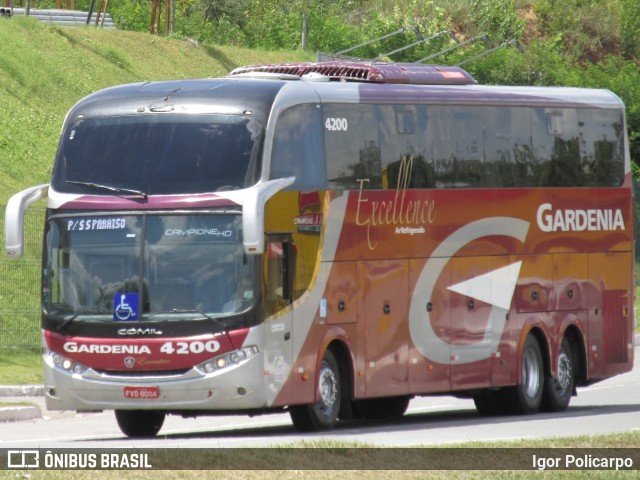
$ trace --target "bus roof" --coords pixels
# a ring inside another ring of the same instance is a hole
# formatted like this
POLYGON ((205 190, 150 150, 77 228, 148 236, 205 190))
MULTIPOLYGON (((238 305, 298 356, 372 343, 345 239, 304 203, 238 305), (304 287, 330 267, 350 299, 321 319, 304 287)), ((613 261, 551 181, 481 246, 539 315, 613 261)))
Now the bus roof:
POLYGON ((398 85, 385 89, 380 86, 367 84, 359 88, 359 101, 365 103, 403 103, 482 106, 480 105, 546 107, 571 108, 599 108, 622 109, 624 104, 615 94, 608 90, 602 89, 590 89, 570 87, 493 86, 479 85, 457 86, 437 86, 421 87, 410 85, 398 85))
POLYGON ((154 113, 191 113, 250 114, 265 123, 274 101, 285 82, 237 81, 226 78, 176 80, 134 83, 116 86, 97 91, 82 99, 69 111, 69 118, 81 116, 89 117, 154 113))
POLYGON ((227 77, 281 80, 281 81, 304 80, 311 82, 323 101, 355 100, 366 103, 391 102, 425 104, 494 105, 524 105, 544 107, 588 107, 622 109, 623 105, 621 100, 609 90, 567 87, 509 86, 492 86, 478 85, 476 80, 467 72, 459 67, 416 64, 352 61, 332 61, 328 62, 304 62, 246 66, 235 68, 227 77), (335 81, 340 81, 342 86, 336 89, 335 81))
POLYGON ((608 90, 561 87, 497 86, 477 85, 474 79, 460 68, 428 65, 417 65, 356 62, 319 62, 315 63, 296 63, 243 67, 233 70, 227 77, 202 79, 147 82, 117 86, 98 91, 79 101, 69 113, 70 118, 81 116, 103 116, 167 112, 184 113, 216 113, 243 114, 250 112, 265 124, 277 97, 295 98, 294 102, 308 102, 393 103, 469 105, 488 105, 554 107, 587 107, 623 109, 621 99, 608 90), (354 78, 361 76, 361 80, 334 82, 330 80, 354 78))

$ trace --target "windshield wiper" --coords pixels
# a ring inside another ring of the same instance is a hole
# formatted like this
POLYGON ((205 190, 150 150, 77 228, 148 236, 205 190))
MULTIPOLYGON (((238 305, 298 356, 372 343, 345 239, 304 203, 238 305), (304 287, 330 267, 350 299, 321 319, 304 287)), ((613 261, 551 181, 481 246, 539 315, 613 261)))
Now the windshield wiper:
POLYGON ((216 317, 207 314, 199 310, 195 309, 180 309, 174 308, 168 313, 189 314, 198 314, 208 320, 214 320, 216 317))
POLYGON ((94 308, 89 308, 79 311, 76 313, 66 317, 62 319, 63 321, 58 326, 56 330, 59 331, 64 331, 68 325, 74 321, 78 316, 83 315, 90 314, 101 313, 99 309, 92 307, 94 308))
POLYGON ((60 332, 65 330, 67 326, 77 318, 81 313, 77 313, 66 318, 64 320, 57 328, 56 330, 60 332))
POLYGON ((87 186, 93 188, 105 190, 113 192, 119 194, 129 194, 138 196, 142 197, 146 201, 148 197, 146 193, 139 190, 112 186, 100 184, 92 182, 78 181, 70 180, 66 180, 66 183, 70 184, 87 186))

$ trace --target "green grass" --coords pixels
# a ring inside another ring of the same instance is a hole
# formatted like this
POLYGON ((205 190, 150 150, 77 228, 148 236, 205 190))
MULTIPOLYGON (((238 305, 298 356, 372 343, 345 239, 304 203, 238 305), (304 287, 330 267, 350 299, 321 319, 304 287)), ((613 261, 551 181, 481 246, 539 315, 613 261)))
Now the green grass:
POLYGON ((42 358, 40 353, 25 351, 14 351, 0 350, 0 385, 42 385, 43 381, 42 374, 42 358))
MULTIPOLYGON (((421 479, 469 479, 516 480, 534 478, 570 479, 631 478, 636 478, 637 472, 615 472, 615 477, 609 472, 531 472, 505 471, 476 472, 442 471, 345 471, 335 470, 313 471, 264 471, 260 470, 244 471, 220 471, 210 472, 177 470, 173 471, 124 472, 116 471, 87 472, 79 471, 70 472, 62 471, 39 471, 32 477, 44 480, 88 479, 102 479, 127 480, 132 479, 143 480, 161 478, 169 480, 194 479, 200 480, 203 476, 217 480, 346 480, 382 480, 395 479, 412 480, 421 479)), ((0 479, 16 479, 15 472, 0 472, 0 479)))
MULTIPOLYGON (((195 450, 182 451, 180 464, 186 463, 196 468, 213 469, 207 472, 200 470, 183 471, 179 470, 147 471, 84 471, 80 472, 46 471, 32 472, 37 478, 54 480, 72 478, 92 479, 105 478, 123 478, 150 479, 159 477, 171 479, 199 479, 204 476, 219 479, 321 479, 338 479, 347 480, 400 478, 405 479, 441 478, 470 479, 519 479, 547 477, 565 479, 604 478, 636 478, 637 471, 616 472, 606 471, 525 471, 530 465, 520 466, 521 470, 502 470, 481 471, 451 470, 447 471, 429 470, 429 459, 438 459, 438 447, 422 451, 421 447, 389 450, 387 455, 398 455, 407 460, 406 464, 415 470, 358 470, 353 467, 355 461, 371 459, 375 464, 386 455, 386 451, 362 449, 368 445, 339 441, 297 442, 283 449, 254 449, 248 457, 247 451, 221 450, 212 449, 201 453, 195 450), (275 465, 290 465, 289 470, 272 470, 275 465), (325 467, 333 470, 312 470, 311 465, 325 467), (239 466, 245 470, 223 470, 234 465, 239 466), (257 467, 249 470, 249 464, 257 467)), ((584 446, 580 438, 574 439, 529 442, 505 443, 500 442, 456 445, 454 449, 460 449, 460 461, 462 465, 471 458, 491 466, 493 457, 502 453, 497 449, 514 447, 544 452, 548 448, 572 448, 584 446), (468 448, 491 449, 476 453, 468 448)), ((625 434, 589 438, 588 446, 602 448, 623 448, 630 445, 637 446, 640 436, 632 438, 625 434)), ((175 450, 167 449, 153 454, 154 466, 176 465, 175 450)), ((0 478, 20 478, 21 472, 0 472, 0 478)), ((389 461, 389 465, 398 466, 398 459, 389 461)), ((529 451, 523 454, 528 459, 529 451)), ((520 452, 509 452, 516 455, 520 452)))

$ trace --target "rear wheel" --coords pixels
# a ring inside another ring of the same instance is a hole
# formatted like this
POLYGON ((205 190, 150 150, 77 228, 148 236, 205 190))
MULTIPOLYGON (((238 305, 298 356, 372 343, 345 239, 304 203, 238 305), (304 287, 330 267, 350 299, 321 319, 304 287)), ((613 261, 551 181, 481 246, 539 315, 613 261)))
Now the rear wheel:
POLYGON ((500 396, 502 392, 490 391, 484 391, 473 397, 475 406, 479 414, 485 416, 493 416, 505 413, 500 396))
POLYGON ((570 343, 566 337, 562 341, 558 354, 557 363, 557 372, 555 377, 547 376, 544 387, 544 391, 542 403, 542 407, 545 411, 556 412, 565 410, 569 404, 573 393, 574 383, 574 371, 573 352, 570 343))
POLYGON ((115 414, 117 422, 122 432, 129 437, 151 437, 156 436, 164 423, 165 413, 151 410, 116 410, 115 414))
POLYGON ((293 406, 290 409, 290 415, 296 429, 303 431, 315 431, 331 429, 336 423, 340 409, 341 397, 341 385, 340 374, 337 362, 331 351, 327 350, 324 355, 318 375, 318 382, 317 387, 319 400, 316 404, 293 406))
POLYGON ((523 349, 522 362, 521 383, 512 390, 513 407, 516 413, 528 414, 538 412, 542 401, 544 380, 544 366, 540 346, 536 338, 532 335, 528 335, 523 349))

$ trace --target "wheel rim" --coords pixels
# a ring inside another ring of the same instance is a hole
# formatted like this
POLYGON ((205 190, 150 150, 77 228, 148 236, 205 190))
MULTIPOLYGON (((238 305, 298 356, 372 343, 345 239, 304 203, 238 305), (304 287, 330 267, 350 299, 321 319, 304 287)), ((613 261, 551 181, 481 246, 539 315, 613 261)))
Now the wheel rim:
POLYGON ((556 381, 557 391, 563 395, 564 395, 570 387, 572 379, 572 368, 571 361, 568 355, 563 351, 561 351, 558 358, 558 369, 556 381))
POLYGON ((325 361, 322 365, 319 378, 319 388, 320 412, 326 416, 331 416, 333 412, 337 399, 338 391, 337 380, 333 371, 325 361))
POLYGON ((532 349, 527 349, 523 359, 523 377, 524 391, 529 398, 535 398, 540 388, 540 366, 535 353, 532 349))

